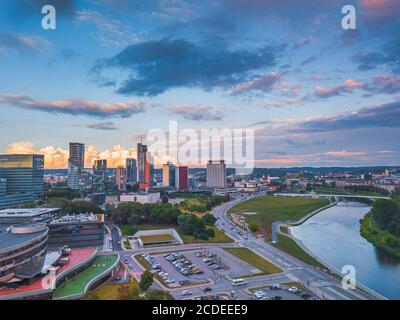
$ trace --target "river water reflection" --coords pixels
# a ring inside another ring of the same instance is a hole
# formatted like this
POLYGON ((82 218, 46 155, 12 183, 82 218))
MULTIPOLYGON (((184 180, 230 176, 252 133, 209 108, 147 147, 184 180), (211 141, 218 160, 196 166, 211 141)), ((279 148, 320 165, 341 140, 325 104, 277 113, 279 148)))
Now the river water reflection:
POLYGON ((303 224, 299 226, 290 228, 293 236, 300 240, 319 258, 340 270, 346 265, 353 265, 356 269, 356 280, 384 296, 390 299, 400 299, 400 259, 395 258, 376 248, 362 237, 359 231, 360 227, 359 220, 371 209, 367 205, 355 202, 342 202, 337 205, 321 212, 311 218, 303 224))

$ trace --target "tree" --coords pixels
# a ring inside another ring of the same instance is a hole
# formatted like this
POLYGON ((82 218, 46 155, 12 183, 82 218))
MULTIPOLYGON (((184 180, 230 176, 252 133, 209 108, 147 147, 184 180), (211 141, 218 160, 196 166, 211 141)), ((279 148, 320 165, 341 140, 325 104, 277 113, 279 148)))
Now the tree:
POLYGON ((393 200, 379 199, 374 202, 374 203, 372 211, 373 216, 375 220, 376 220, 380 227, 386 229, 388 226, 400 212, 399 208, 393 200))
POLYGON ((148 300, 174 300, 173 296, 169 293, 161 290, 148 290, 145 296, 145 299, 148 300))
POLYGON ((145 291, 152 285, 153 281, 153 275, 150 271, 146 270, 147 271, 144 271, 141 277, 139 285, 140 288, 145 291))
POLYGON ((217 219, 211 214, 207 214, 202 217, 202 221, 207 225, 214 225, 217 219))
POLYGON ((168 204, 169 199, 168 196, 169 195, 163 195, 162 198, 162 204, 168 204))

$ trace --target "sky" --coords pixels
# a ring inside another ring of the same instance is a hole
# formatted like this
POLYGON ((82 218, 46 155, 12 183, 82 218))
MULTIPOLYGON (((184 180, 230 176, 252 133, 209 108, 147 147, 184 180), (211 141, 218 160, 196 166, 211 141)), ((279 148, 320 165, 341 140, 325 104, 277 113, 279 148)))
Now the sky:
POLYGON ((0 4, 0 153, 44 153, 46 168, 66 168, 69 142, 86 143, 86 166, 91 166, 94 159, 108 159, 110 167, 122 164, 127 157, 136 157, 136 144, 154 128, 168 129, 169 121, 177 121, 178 129, 254 129, 254 158, 256 167, 400 165, 400 1, 393 0, 160 0, 3 0, 0 4), (57 22, 55 30, 43 30, 41 7, 47 4, 55 5, 57 22), (341 25, 343 5, 355 6, 357 22, 355 30, 344 30, 341 25))

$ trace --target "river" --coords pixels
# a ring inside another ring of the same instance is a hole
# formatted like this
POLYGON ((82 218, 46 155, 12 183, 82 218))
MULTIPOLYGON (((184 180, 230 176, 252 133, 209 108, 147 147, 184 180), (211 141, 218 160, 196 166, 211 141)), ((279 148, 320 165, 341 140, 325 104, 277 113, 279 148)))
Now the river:
POLYGON ((376 248, 361 236, 359 230, 360 226, 359 221, 371 208, 367 205, 356 202, 342 202, 337 205, 321 212, 311 218, 301 225, 295 227, 291 227, 291 232, 296 239, 301 240, 304 245, 319 258, 339 270, 346 265, 353 265, 356 269, 356 281, 360 282, 378 293, 390 299, 400 299, 400 259, 395 258, 376 248))

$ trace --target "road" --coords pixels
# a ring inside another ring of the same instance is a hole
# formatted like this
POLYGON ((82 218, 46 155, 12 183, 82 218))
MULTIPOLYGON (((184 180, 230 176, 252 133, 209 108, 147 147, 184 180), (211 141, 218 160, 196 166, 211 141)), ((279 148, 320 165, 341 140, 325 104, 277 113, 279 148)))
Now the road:
POLYGON ((227 234, 236 240, 242 246, 253 250, 265 258, 271 261, 277 265, 287 273, 289 277, 296 278, 302 283, 319 289, 324 297, 331 296, 339 300, 365 300, 373 299, 375 298, 359 290, 346 290, 342 289, 340 281, 332 276, 293 257, 268 244, 263 240, 257 238, 250 233, 247 234, 248 240, 245 239, 236 232, 237 228, 231 228, 232 224, 228 217, 227 213, 229 209, 238 203, 238 201, 232 201, 216 208, 212 211, 217 220, 216 225, 227 234))
POLYGON ((207 244, 188 244, 173 246, 156 247, 127 250, 123 250, 118 242, 122 240, 117 227, 111 223, 107 224, 110 228, 112 235, 114 250, 120 254, 122 260, 127 259, 128 263, 132 267, 127 271, 137 279, 140 280, 140 276, 143 271, 143 267, 133 258, 134 255, 145 253, 157 253, 188 250, 199 250, 206 247, 235 247, 240 246, 249 248, 268 260, 280 267, 284 272, 280 274, 259 276, 246 279, 248 283, 244 288, 237 289, 232 287, 230 279, 220 276, 212 278, 212 285, 206 284, 189 288, 167 288, 156 280, 153 287, 169 291, 176 299, 183 299, 182 292, 184 289, 188 289, 196 296, 204 294, 203 289, 209 286, 213 288, 213 293, 220 292, 230 293, 233 288, 236 292, 235 299, 248 299, 248 293, 243 289, 252 287, 263 286, 279 282, 287 282, 289 281, 300 282, 318 291, 321 298, 332 297, 338 300, 367 300, 375 298, 359 290, 346 290, 342 289, 340 281, 336 278, 325 272, 307 264, 283 252, 267 243, 263 239, 259 239, 249 232, 239 235, 237 231, 238 229, 229 219, 227 215, 227 211, 241 200, 236 200, 224 204, 213 209, 212 213, 217 219, 216 226, 222 230, 228 235, 235 240, 235 243, 219 244, 205 243, 207 244))

